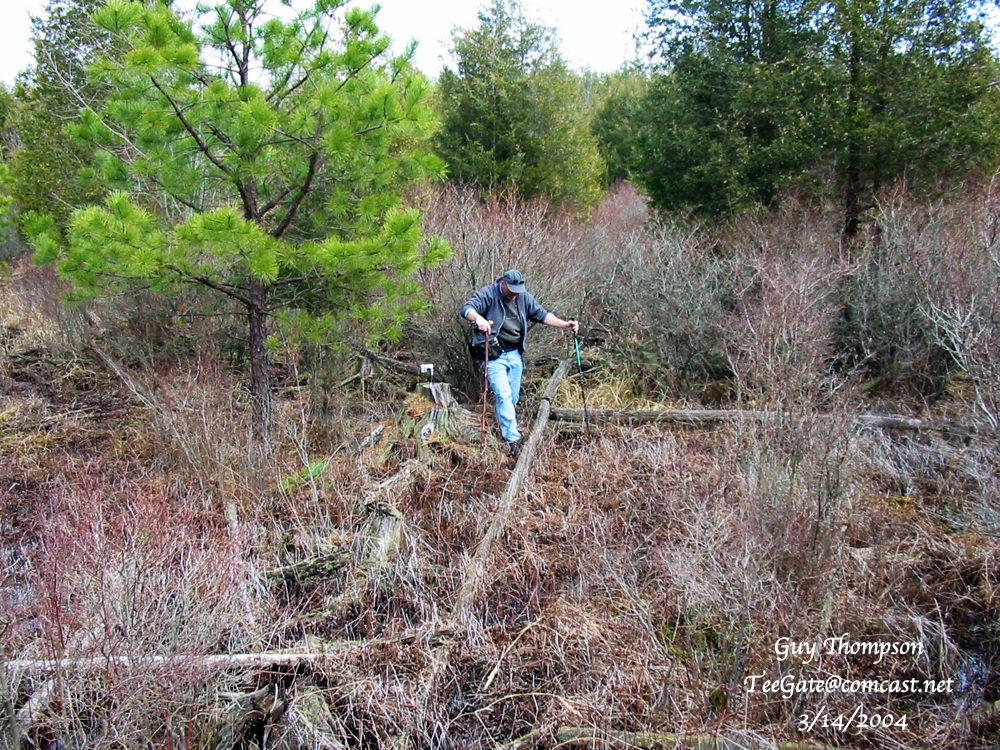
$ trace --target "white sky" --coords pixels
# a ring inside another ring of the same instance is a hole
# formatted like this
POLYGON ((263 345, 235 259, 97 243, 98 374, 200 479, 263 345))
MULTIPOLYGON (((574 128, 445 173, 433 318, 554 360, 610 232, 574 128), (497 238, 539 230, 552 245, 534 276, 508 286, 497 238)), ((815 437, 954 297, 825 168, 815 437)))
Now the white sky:
MULTIPOLYGON (((611 3, 594 0, 521 0, 527 17, 557 30, 562 55, 573 68, 610 72, 636 57, 634 33, 641 29, 644 0, 617 0, 611 3)), ((476 13, 485 0, 408 0, 380 0, 379 24, 401 49, 411 39, 417 39, 416 67, 434 78, 447 61, 452 32, 456 27, 471 28, 477 25, 476 13)), ((42 16, 47 0, 0 0, 0 82, 11 85, 17 73, 31 65, 30 26, 29 14, 42 16)), ((367 7, 374 4, 374 0, 360 0, 351 3, 367 7)), ((195 0, 185 0, 180 7, 192 7, 195 0)))

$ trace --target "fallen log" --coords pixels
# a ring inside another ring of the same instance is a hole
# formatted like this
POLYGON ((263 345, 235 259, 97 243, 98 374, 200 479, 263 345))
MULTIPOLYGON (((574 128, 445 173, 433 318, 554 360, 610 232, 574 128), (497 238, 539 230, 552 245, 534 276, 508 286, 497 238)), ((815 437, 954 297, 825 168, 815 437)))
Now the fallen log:
MULTIPOLYGON (((703 735, 688 735, 671 733, 661 734, 641 732, 630 732, 592 728, 570 727, 560 727, 557 731, 558 746, 590 746, 620 748, 685 748, 691 750, 745 750, 749 747, 757 747, 759 743, 732 738, 703 735)), ((810 742, 788 741, 780 741, 773 744, 780 750, 824 750, 823 746, 810 742)))
POLYGON ((414 630, 392 637, 361 640, 324 641, 317 645, 302 646, 310 650, 292 650, 250 653, 220 654, 184 654, 133 656, 115 655, 96 655, 49 659, 14 659, 0 662, 0 670, 15 675, 35 674, 75 670, 84 671, 105 669, 111 667, 155 666, 165 664, 180 664, 209 668, 294 666, 305 663, 320 661, 347 650, 384 647, 388 644, 434 642, 453 637, 456 631, 451 625, 445 625, 425 630, 414 630))
POLYGON ((518 459, 498 504, 486 533, 479 543, 466 569, 462 586, 459 592, 453 618, 461 622, 470 614, 481 585, 484 570, 495 541, 504 528, 521 484, 527 475, 552 410, 551 403, 559 384, 570 368, 570 359, 561 362, 550 379, 540 398, 537 414, 528 439, 524 442, 518 459))
POLYGON ((361 346, 354 345, 354 348, 361 354, 366 357, 374 364, 378 364, 403 374, 411 375, 422 378, 423 374, 419 365, 406 362, 390 357, 373 352, 361 346))
MULTIPOLYGON (((509 478, 487 531, 477 546, 463 573, 463 582, 456 596, 456 602, 450 615, 445 621, 448 627, 458 632, 468 629, 462 623, 467 623, 478 596, 493 543, 504 528, 520 485, 527 473, 551 411, 551 401, 559 384, 569 369, 571 361, 565 360, 560 363, 543 392, 540 400, 538 412, 529 437, 525 441, 513 472, 509 478)), ((453 651, 457 648, 455 640, 448 638, 439 644, 431 654, 428 668, 420 689, 416 694, 416 700, 428 717, 435 712, 433 698, 451 660, 453 651)))
MULTIPOLYGON (((325 617, 339 616, 345 609, 361 601, 362 593, 372 582, 385 573, 403 543, 406 529, 404 516, 397 506, 397 501, 404 493, 409 492, 418 481, 428 481, 430 474, 428 467, 417 459, 409 459, 397 473, 375 486, 357 506, 369 518, 359 535, 363 542, 363 547, 348 578, 349 583, 344 590, 322 613, 325 617)), ((344 565, 349 565, 351 561, 349 555, 344 565)))
MULTIPOLYGON (((25 735, 36 725, 44 721, 46 709, 57 687, 57 677, 51 675, 42 684, 15 713, 12 731, 25 735)), ((79 632, 70 638, 69 648, 74 650, 85 649, 91 646, 93 640, 88 634, 79 632)))
POLYGON ((350 560, 350 551, 347 547, 334 549, 328 552, 266 571, 264 577, 277 582, 292 580, 302 580, 313 577, 327 577, 337 572, 346 566, 350 560))
POLYGON ((343 452, 349 455, 359 455, 376 444, 381 438, 386 428, 385 424, 378 424, 363 438, 354 438, 350 440, 337 451, 343 452))
MULTIPOLYGON (((588 409, 585 416, 583 409, 563 408, 553 408, 551 416, 553 420, 582 423, 585 417, 591 421, 618 422, 658 422, 700 426, 718 424, 740 420, 763 421, 778 417, 787 418, 792 417, 797 418, 836 419, 836 415, 824 414, 801 414, 748 410, 678 410, 674 409, 654 410, 634 410, 588 409)), ((963 436, 971 436, 977 431, 973 428, 948 422, 937 422, 896 415, 882 415, 862 414, 851 416, 852 421, 865 426, 896 430, 945 432, 963 436)))
POLYGON ((332 651, 369 646, 371 642, 363 641, 343 641, 328 643, 322 652, 290 652, 199 655, 149 655, 145 656, 99 655, 58 659, 18 659, 0 662, 0 670, 17 673, 47 673, 66 670, 82 671, 121 668, 152 667, 179 663, 206 668, 221 668, 240 667, 263 668, 279 666, 293 666, 304 663, 320 661, 330 657, 332 651))

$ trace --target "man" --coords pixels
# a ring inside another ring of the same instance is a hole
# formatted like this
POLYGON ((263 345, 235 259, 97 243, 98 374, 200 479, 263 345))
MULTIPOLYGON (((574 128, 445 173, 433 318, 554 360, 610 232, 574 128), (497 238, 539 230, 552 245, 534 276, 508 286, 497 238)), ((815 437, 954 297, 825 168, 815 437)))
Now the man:
POLYGON ((487 338, 489 338, 487 376, 494 395, 496 415, 502 435, 512 455, 517 456, 520 451, 521 434, 518 428, 515 407, 519 399, 523 364, 522 353, 525 347, 529 320, 576 332, 580 329, 577 320, 564 320, 545 310, 526 289, 524 276, 518 270, 509 270, 495 282, 480 289, 462 306, 460 315, 476 325, 470 347, 480 363, 485 359, 487 338))

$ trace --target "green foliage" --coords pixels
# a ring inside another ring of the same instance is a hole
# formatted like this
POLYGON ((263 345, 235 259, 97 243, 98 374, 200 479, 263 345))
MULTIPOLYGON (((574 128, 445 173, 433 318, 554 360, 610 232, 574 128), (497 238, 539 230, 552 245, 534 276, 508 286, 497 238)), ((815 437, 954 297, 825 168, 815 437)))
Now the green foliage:
POLYGON ((609 184, 616 181, 633 179, 641 158, 640 125, 642 121, 644 100, 649 86, 649 78, 643 72, 626 68, 605 78, 600 84, 599 91, 600 100, 591 119, 591 130, 597 140, 599 152, 606 166, 605 182, 609 184))
POLYGON ((642 181, 655 203, 665 207, 691 206, 706 213, 726 212, 756 203, 773 204, 782 188, 801 179, 818 160, 824 106, 824 74, 815 54, 820 40, 812 25, 811 10, 815 5, 804 0, 767 0, 751 3, 734 3, 727 0, 649 0, 649 27, 668 69, 656 76, 641 106, 640 143, 642 154, 638 168, 642 181))
POLYGON ((9 154, 13 139, 11 129, 11 123, 14 106, 14 100, 9 90, 4 86, 0 84, 0 160, 0 203, 0 231, 6 230, 10 226, 11 220, 11 211, 13 200, 12 194, 14 185, 8 162, 9 154))
POLYGON ((637 120, 641 155, 636 171, 654 202, 663 207, 687 206, 712 215, 757 204, 773 206, 783 189, 814 190, 820 173, 832 164, 843 192, 848 220, 855 219, 882 186, 900 177, 925 185, 995 164, 997 155, 997 118, 996 65, 970 4, 962 0, 845 0, 824 4, 793 0, 759 0, 745 4, 724 0, 648 0, 649 35, 664 64, 643 100, 637 120))
POLYGON ((6 230, 12 222, 11 209, 13 201, 12 193, 13 181, 10 174, 9 166, 5 163, 0 163, 0 231, 6 230))
POLYGON ((254 396, 263 403, 259 417, 267 418, 265 319, 280 310, 296 312, 283 320, 357 318, 391 331, 418 291, 408 277, 415 269, 441 260, 449 251, 441 241, 422 237, 419 213, 402 206, 401 192, 419 178, 442 175, 442 166, 428 152, 436 124, 426 79, 411 69, 407 56, 387 60, 388 39, 377 30, 373 13, 348 9, 339 21, 342 3, 321 1, 287 21, 265 14, 260 3, 230 0, 212 9, 201 37, 163 5, 111 0, 93 16, 96 23, 116 40, 123 55, 102 57, 91 66, 91 76, 108 87, 103 106, 83 111, 71 131, 93 154, 87 179, 110 192, 105 202, 76 209, 63 233, 58 222, 34 215, 29 232, 41 261, 50 262, 84 294, 101 294, 122 285, 140 284, 166 290, 185 284, 201 285, 237 301, 248 313, 254 396), (339 24, 342 38, 337 48, 329 42, 330 31, 339 24))
POLYGON ((109 49, 110 39, 89 23, 89 15, 101 5, 101 0, 48 0, 44 15, 31 20, 35 67, 23 75, 17 88, 12 123, 18 134, 18 146, 11 156, 12 197, 21 216, 37 211, 53 214, 60 226, 66 226, 72 206, 84 201, 100 199, 101 191, 99 185, 80 181, 79 171, 92 157, 92 149, 71 139, 64 133, 64 125, 79 111, 81 104, 99 106, 104 84, 87 80, 84 67, 100 50, 109 49))
POLYGON ((13 119, 16 103, 12 93, 6 86, 0 83, 0 156, 4 161, 8 160, 16 139, 13 129, 13 119))
POLYGON ((439 82, 444 124, 438 140, 438 148, 447 163, 452 178, 491 187, 515 186, 524 197, 543 195, 585 209, 594 204, 600 195, 599 181, 603 167, 593 134, 589 133, 581 79, 569 71, 558 53, 551 30, 526 20, 517 0, 496 0, 479 14, 479 27, 455 32, 453 52, 458 63, 454 71, 446 67, 439 82))
POLYGON ((289 474, 282 478, 279 484, 279 488, 282 492, 287 493, 291 492, 307 484, 312 484, 327 471, 331 462, 331 458, 325 457, 323 458, 309 460, 299 471, 289 474))
POLYGON ((835 127, 830 128, 830 156, 838 163, 845 199, 845 233, 854 234, 860 213, 872 204, 880 188, 904 174, 912 186, 924 187, 980 169, 993 169, 1000 154, 1000 97, 994 84, 999 70, 981 22, 975 16, 974 5, 964 0, 895 0, 889 3, 866 0, 840 0, 829 5, 822 27, 827 43, 824 50, 831 71, 832 117, 835 127))

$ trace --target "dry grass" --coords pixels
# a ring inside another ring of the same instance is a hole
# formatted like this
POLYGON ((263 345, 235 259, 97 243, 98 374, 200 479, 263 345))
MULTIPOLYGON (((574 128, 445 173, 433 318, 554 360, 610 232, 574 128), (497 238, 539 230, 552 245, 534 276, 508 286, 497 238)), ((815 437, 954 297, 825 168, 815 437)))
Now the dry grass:
POLYGON ((556 392, 555 405, 566 408, 600 408, 624 410, 635 410, 669 408, 663 403, 636 394, 637 388, 633 380, 625 376, 588 371, 582 374, 575 372, 561 382, 556 392))
POLYGON ((60 304, 60 296, 66 289, 56 281, 54 272, 50 269, 41 269, 33 265, 29 258, 22 258, 6 269, 5 278, 0 287, 0 325, 8 329, 8 333, 22 338, 18 343, 18 347, 27 349, 49 347, 64 343, 64 322, 73 315, 60 304))

